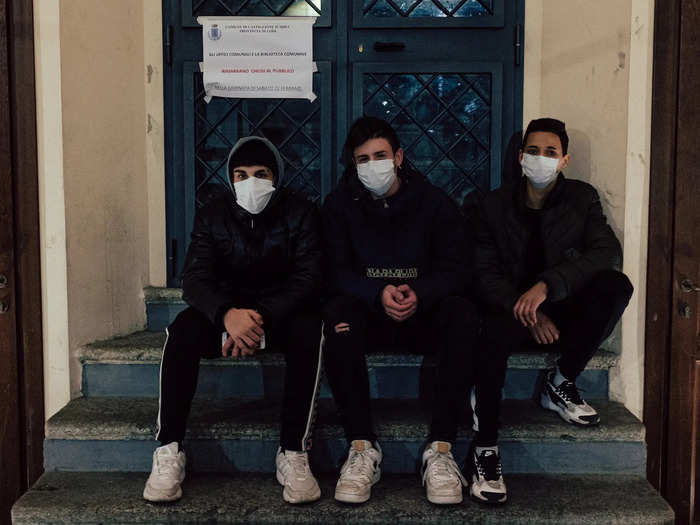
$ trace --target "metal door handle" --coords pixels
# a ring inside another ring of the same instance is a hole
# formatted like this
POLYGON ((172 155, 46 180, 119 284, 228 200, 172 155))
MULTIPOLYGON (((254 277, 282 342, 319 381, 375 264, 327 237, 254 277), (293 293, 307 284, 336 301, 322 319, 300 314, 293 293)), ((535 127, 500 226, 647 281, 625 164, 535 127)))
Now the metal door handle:
POLYGON ((679 284, 681 291, 686 292, 684 293, 700 292, 700 287, 692 282, 692 281, 686 278, 680 281, 679 284))
POLYGON ((374 42, 374 50, 377 52, 395 52, 402 51, 406 48, 406 44, 403 42, 374 42))

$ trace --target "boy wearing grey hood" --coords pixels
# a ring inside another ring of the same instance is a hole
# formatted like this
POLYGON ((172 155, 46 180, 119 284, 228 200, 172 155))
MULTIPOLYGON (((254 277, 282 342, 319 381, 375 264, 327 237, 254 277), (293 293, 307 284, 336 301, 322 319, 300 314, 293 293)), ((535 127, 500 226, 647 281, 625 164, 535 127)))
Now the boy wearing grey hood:
POLYGON ((176 501, 182 496, 181 486, 185 476, 185 454, 183 447, 187 420, 196 388, 200 358, 252 356, 267 344, 284 351, 286 367, 280 442, 276 457, 277 479, 283 487, 283 498, 290 503, 302 503, 320 499, 320 488, 309 467, 308 453, 321 371, 321 322, 318 305, 321 286, 321 254, 318 211, 312 203, 281 186, 284 175, 284 165, 277 149, 265 138, 248 137, 238 141, 229 154, 227 167, 230 192, 212 201, 197 212, 183 275, 183 297, 189 307, 178 315, 168 329, 160 368, 160 391, 157 439, 160 443, 153 456, 153 466, 142 496, 152 502, 176 501))

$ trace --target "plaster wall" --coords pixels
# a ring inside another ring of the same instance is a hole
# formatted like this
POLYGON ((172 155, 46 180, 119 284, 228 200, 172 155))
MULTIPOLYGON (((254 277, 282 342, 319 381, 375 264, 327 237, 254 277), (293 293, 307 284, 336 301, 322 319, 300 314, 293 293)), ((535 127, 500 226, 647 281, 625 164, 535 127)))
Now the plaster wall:
POLYGON ((80 368, 74 353, 81 345, 95 340, 142 329, 145 323, 143 288, 149 284, 149 188, 147 182, 147 139, 148 120, 145 108, 147 78, 144 66, 144 0, 60 0, 62 122, 63 130, 63 161, 68 289, 68 326, 71 357, 71 393, 74 397, 80 393, 80 368))
POLYGON ((70 400, 70 381, 68 320, 66 236, 63 161, 62 111, 61 94, 61 36, 59 30, 59 0, 34 0, 35 70, 36 90, 38 175, 39 180, 40 238, 41 248, 40 253, 42 288, 42 325, 43 333, 45 417, 49 418, 70 400))

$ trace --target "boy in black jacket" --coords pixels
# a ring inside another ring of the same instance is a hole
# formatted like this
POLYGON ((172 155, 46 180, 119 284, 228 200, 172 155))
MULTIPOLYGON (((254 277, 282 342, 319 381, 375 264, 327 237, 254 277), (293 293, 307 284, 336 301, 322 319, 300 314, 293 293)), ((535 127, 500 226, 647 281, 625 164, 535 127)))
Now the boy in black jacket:
POLYGON ((156 502, 173 501, 182 497, 181 484, 185 476, 185 455, 182 447, 188 415, 196 388, 200 357, 211 358, 230 355, 234 357, 253 355, 264 342, 285 350, 286 369, 280 443, 276 458, 277 480, 284 486, 283 497, 289 503, 312 502, 320 497, 319 486, 309 468, 307 452, 309 447, 316 399, 319 390, 321 321, 318 311, 322 275, 319 216, 313 204, 281 187, 284 165, 278 151, 266 138, 248 137, 238 141, 230 153, 227 165, 230 192, 198 210, 183 275, 183 298, 191 306, 179 314, 166 331, 168 335, 162 355, 157 439, 161 444, 154 453, 152 471, 143 493, 145 499, 156 502))
POLYGON ((542 345, 554 345, 562 354, 557 367, 547 374, 540 400, 542 407, 555 411, 567 422, 580 425, 596 425, 599 420, 598 413, 580 397, 575 382, 587 363, 618 322, 633 292, 629 278, 614 269, 621 262, 621 246, 605 218, 596 189, 587 183, 566 179, 561 172, 569 164, 568 139, 564 122, 544 117, 531 122, 525 133, 520 153, 523 176, 514 184, 507 185, 487 195, 482 203, 477 233, 475 264, 476 288, 486 306, 483 342, 476 358, 478 372, 475 403, 477 434, 467 460, 472 497, 488 503, 505 503, 506 496, 497 444, 501 396, 509 354, 530 338, 542 345))
POLYGON ((349 131, 343 155, 346 172, 339 185, 327 198, 322 209, 323 234, 330 299, 324 310, 325 336, 325 370, 337 405, 341 413, 350 449, 336 487, 335 498, 343 502, 362 503, 369 499, 372 485, 379 480, 382 454, 372 427, 369 385, 365 354, 379 344, 399 345, 437 354, 437 386, 430 440, 423 454, 423 479, 429 501, 436 503, 457 503, 462 501, 463 478, 450 453, 456 439, 458 421, 465 405, 470 381, 471 353, 477 337, 478 319, 474 306, 460 295, 464 289, 465 238, 463 221, 456 205, 449 197, 419 174, 406 167, 396 133, 389 124, 380 119, 365 117, 355 122, 349 131))

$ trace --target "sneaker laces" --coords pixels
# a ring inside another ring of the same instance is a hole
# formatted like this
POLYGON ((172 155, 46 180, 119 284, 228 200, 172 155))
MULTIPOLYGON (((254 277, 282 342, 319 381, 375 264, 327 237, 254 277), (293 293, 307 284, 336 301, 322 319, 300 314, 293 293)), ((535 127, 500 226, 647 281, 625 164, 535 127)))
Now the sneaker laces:
POLYGON ((177 456, 161 454, 156 454, 156 466, 157 474, 161 476, 167 476, 172 475, 176 472, 178 464, 177 456))
POLYGON ((431 482, 436 483, 445 483, 453 480, 455 476, 464 482, 463 476, 455 462, 451 452, 444 453, 436 452, 427 461, 426 470, 423 477, 424 481, 428 476, 431 482))
POLYGON ((359 481, 367 483, 371 482, 373 467, 373 461, 369 454, 369 450, 359 451, 352 449, 350 452, 349 458, 346 469, 342 476, 344 478, 348 480, 359 481))
POLYGON ((574 383, 568 380, 564 380, 560 385, 556 387, 558 391, 563 399, 576 405, 582 405, 583 401, 578 390, 578 389, 574 383))
POLYGON ((499 456, 494 451, 486 450, 481 453, 481 455, 476 456, 476 467, 479 475, 487 481, 495 481, 499 480, 502 474, 502 467, 499 456))
POLYGON ((302 452, 290 451, 285 451, 284 453, 286 458, 291 466, 298 479, 302 479, 308 476, 309 470, 308 457, 306 453, 302 452))

